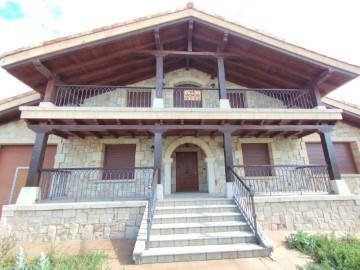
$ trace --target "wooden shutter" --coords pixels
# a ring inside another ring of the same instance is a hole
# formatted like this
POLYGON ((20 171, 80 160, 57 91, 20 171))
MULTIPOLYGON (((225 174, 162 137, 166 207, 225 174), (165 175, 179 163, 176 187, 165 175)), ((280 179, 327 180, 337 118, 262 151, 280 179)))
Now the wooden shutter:
POLYGON ((103 179, 107 180, 122 179, 133 179, 134 175, 136 144, 119 144, 113 145, 106 145, 105 148, 104 167, 107 168, 118 169, 116 170, 105 170, 103 175, 103 179), (123 168, 129 168, 126 170, 118 170, 123 168))
POLYGON ((242 93, 232 92, 228 92, 227 95, 228 100, 229 98, 230 107, 233 108, 244 108, 244 94, 242 93))
MULTIPOLYGON (((358 173, 355 162, 352 152, 350 143, 344 142, 346 143, 334 143, 334 147, 335 155, 338 166, 340 173, 347 174, 354 174, 358 173)), ((306 146, 310 164, 326 164, 326 163, 321 143, 307 143, 306 146)))
MULTIPOLYGON (((270 165, 270 160, 269 155, 268 144, 264 143, 244 143, 246 144, 242 144, 243 162, 245 166, 248 165, 270 165)), ((245 175, 248 176, 271 176, 271 168, 269 167, 264 167, 258 166, 260 167, 251 167, 245 168, 245 175)))

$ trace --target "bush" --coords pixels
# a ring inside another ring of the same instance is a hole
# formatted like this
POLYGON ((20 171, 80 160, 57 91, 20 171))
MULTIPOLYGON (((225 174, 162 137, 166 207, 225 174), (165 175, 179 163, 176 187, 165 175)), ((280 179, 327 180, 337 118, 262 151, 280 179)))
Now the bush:
POLYGON ((360 239, 351 235, 347 235, 343 237, 336 238, 334 234, 328 235, 323 235, 319 234, 313 235, 303 232, 298 232, 287 237, 288 245, 289 248, 293 248, 311 256, 317 264, 311 263, 306 264, 304 267, 298 267, 298 269, 315 270, 335 270, 339 269, 346 270, 360 269, 360 239))

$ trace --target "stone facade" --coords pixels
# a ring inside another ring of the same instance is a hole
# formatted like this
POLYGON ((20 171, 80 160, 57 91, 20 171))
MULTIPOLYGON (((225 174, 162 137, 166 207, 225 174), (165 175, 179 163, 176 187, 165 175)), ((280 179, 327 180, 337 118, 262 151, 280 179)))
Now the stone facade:
POLYGON ((255 197, 255 206, 257 213, 257 221, 263 230, 285 230, 330 231, 339 231, 358 232, 360 224, 360 196, 339 196, 333 195, 311 196, 304 195, 299 197, 255 197))
POLYGON ((3 226, 7 228, 7 231, 13 233, 18 240, 47 242, 73 240, 117 239, 122 238, 136 238, 137 236, 144 212, 146 201, 141 202, 101 202, 81 203, 73 204, 69 203, 61 204, 45 204, 26 206, 8 205, 3 208, 2 220, 3 226))

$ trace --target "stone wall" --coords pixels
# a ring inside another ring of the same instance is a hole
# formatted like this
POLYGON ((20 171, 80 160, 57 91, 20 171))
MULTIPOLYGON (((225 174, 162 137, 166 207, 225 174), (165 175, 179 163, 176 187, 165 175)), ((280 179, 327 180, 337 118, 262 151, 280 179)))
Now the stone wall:
POLYGON ((18 240, 29 241, 38 241, 45 242, 75 240, 111 239, 128 238, 136 238, 138 234, 139 229, 146 205, 146 201, 132 202, 103 202, 55 204, 41 204, 25 206, 9 205, 3 207, 2 220, 3 226, 7 228, 7 232, 14 233, 18 240))
POLYGON ((255 205, 257 213, 257 221, 263 230, 299 230, 320 231, 324 230, 331 231, 350 231, 348 232, 360 231, 360 196, 323 195, 319 196, 302 195, 296 197, 292 196, 274 197, 255 197, 255 205))

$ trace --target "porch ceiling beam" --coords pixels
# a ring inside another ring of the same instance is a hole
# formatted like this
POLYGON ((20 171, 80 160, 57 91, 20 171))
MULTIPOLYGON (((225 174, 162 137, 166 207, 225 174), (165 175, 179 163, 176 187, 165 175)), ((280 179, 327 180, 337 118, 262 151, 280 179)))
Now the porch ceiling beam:
POLYGON ((148 54, 156 56, 180 57, 202 58, 223 57, 241 57, 241 55, 233 53, 204 52, 183 51, 169 50, 165 50, 161 51, 157 50, 141 50, 137 52, 140 54, 148 54))
POLYGON ((285 135, 284 134, 284 138, 287 138, 291 136, 295 136, 302 133, 302 131, 292 131, 294 132, 290 132, 285 135))
POLYGON ((44 77, 48 79, 52 79, 57 83, 62 84, 62 82, 59 76, 50 70, 38 59, 34 60, 33 59, 32 63, 36 70, 41 73, 44 77))
POLYGON ((316 130, 326 132, 330 132, 334 129, 332 125, 288 125, 284 126, 274 125, 206 125, 144 125, 95 125, 72 125, 74 124, 66 125, 34 125, 32 124, 27 126, 35 132, 49 132, 53 130, 72 131, 81 131, 92 132, 112 130, 123 130, 127 131, 132 132, 132 130, 140 130, 138 131, 147 130, 161 131, 164 130, 220 130, 218 131, 227 130, 234 132, 239 130, 260 131, 299 131, 316 130))
POLYGON ((307 136, 316 132, 318 132, 314 130, 310 130, 308 131, 303 132, 297 136, 299 139, 303 137, 307 136))
POLYGON ((85 139, 85 135, 80 134, 77 132, 72 131, 68 131, 68 133, 73 135, 79 138, 84 139, 85 139))
POLYGON ((116 138, 119 138, 120 137, 118 133, 115 131, 111 130, 107 130, 107 132, 111 135, 116 138))
POLYGON ((156 28, 154 31, 154 37, 157 51, 158 50, 163 50, 163 45, 161 41, 160 35, 160 31, 159 28, 156 28))
POLYGON ((64 139, 68 139, 69 136, 68 133, 66 133, 62 131, 56 130, 52 130, 51 133, 52 134, 64 139))
POLYGON ((257 138, 266 134, 270 132, 271 131, 262 131, 258 132, 255 136, 257 138))
MULTIPOLYGON (((187 45, 187 51, 191 52, 193 50, 192 46, 193 34, 193 20, 189 20, 188 28, 187 45)), ((190 64, 190 58, 186 58, 186 70, 189 70, 190 64)))
POLYGON ((103 137, 100 135, 95 131, 86 131, 93 136, 94 136, 100 139, 103 137))

